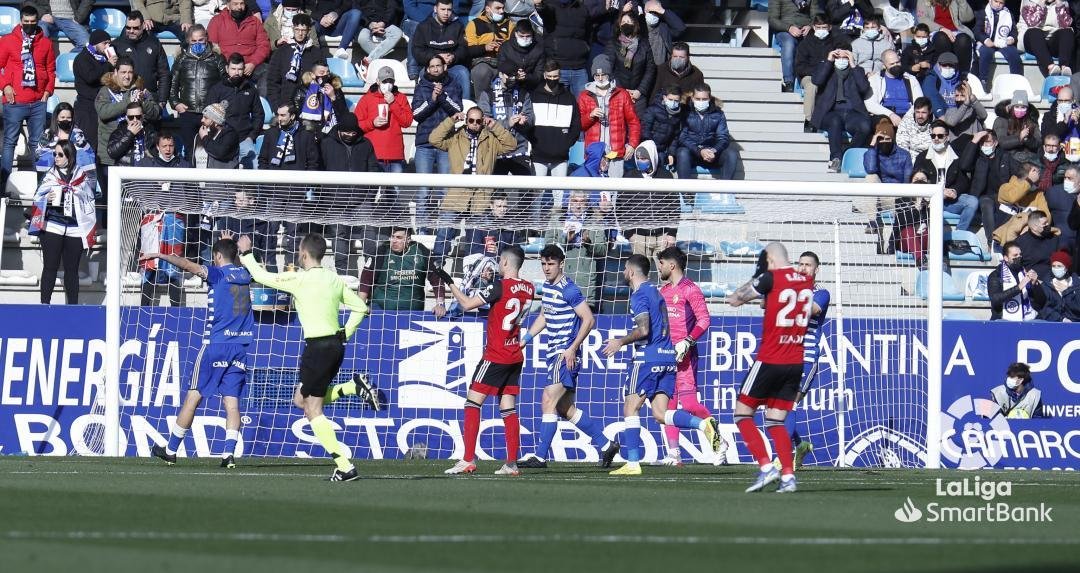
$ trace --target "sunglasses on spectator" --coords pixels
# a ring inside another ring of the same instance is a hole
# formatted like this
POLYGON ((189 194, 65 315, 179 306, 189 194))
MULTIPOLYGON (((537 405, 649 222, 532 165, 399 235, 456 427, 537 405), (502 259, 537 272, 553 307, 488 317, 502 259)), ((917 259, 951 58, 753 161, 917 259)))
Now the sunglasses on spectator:
POLYGON ((143 116, 142 114, 138 114, 136 115, 128 115, 126 116, 128 120, 141 120, 143 116))
POLYGON ((54 156, 58 158, 66 158, 66 154, 63 152, 62 152, 59 151, 54 153, 54 156))
POLYGON ((466 121, 469 124, 482 124, 483 122, 483 118, 476 118, 478 119, 471 118, 467 118, 466 121))
POLYGON ((125 26, 125 30, 132 31, 137 31, 143 28, 141 27, 143 26, 125 26))
POLYGON ((948 137, 948 133, 932 133, 931 135, 931 139, 939 140, 940 139, 945 139, 948 137))

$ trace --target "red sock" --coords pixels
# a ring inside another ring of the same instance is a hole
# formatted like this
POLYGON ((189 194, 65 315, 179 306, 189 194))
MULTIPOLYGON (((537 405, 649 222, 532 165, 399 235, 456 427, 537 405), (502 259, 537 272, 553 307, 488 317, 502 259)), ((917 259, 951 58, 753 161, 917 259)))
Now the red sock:
POLYGON ((754 422, 752 417, 745 417, 737 420, 736 424, 743 440, 746 444, 751 454, 760 466, 770 463, 766 451, 765 444, 754 422))
POLYGON ((772 441, 776 453, 782 465, 781 475, 794 474, 792 444, 788 431, 782 423, 777 425, 769 425, 765 428, 772 441))
POLYGON ((465 453, 463 460, 470 462, 474 461, 480 422, 480 408, 467 401, 464 410, 464 431, 465 453))
POLYGON ((507 456, 507 463, 513 463, 518 459, 520 442, 520 428, 519 417, 515 410, 511 413, 503 416, 507 456))

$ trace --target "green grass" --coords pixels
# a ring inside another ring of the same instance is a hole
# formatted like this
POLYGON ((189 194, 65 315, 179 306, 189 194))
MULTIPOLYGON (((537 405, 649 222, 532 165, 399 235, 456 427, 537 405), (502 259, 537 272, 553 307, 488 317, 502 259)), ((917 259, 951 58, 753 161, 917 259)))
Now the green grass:
MULTIPOLYGON (((981 480, 1012 480, 1012 497, 995 499, 1015 505, 1050 505, 1054 523, 904 524, 893 514, 909 496, 920 508, 935 500, 935 479, 974 479, 976 474, 940 471, 800 469, 800 490, 796 495, 743 494, 755 471, 750 466, 662 468, 649 466, 640 478, 612 478, 593 466, 563 464, 515 478, 495 478, 496 462, 483 462, 475 475, 447 479, 440 472, 450 465, 445 460, 359 462, 363 480, 342 484, 323 482, 332 467, 322 460, 241 460, 242 466, 228 474, 213 460, 183 460, 174 468, 149 459, 33 458, 0 457, 0 565, 5 572, 242 571, 692 571, 980 571, 1080 570, 1080 478, 1068 472, 979 472, 981 480)), ((962 507, 984 504, 975 498, 936 498, 962 507)))

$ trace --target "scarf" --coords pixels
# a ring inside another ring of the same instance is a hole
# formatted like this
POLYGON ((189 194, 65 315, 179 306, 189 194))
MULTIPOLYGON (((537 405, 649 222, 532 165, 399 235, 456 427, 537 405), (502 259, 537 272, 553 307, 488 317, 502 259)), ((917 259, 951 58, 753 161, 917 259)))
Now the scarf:
POLYGON ((86 49, 97 62, 102 63, 107 61, 106 55, 98 53, 94 46, 90 44, 87 44, 86 49))
POLYGON ((994 11, 988 2, 984 10, 985 14, 984 34, 995 44, 1000 40, 1003 44, 1009 36, 1014 24, 1011 12, 1006 7, 999 11, 994 11))
POLYGON ((295 134, 299 124, 294 123, 291 130, 280 129, 278 138, 276 144, 274 157, 270 161, 271 165, 278 166, 296 161, 294 145, 295 134))
MULTIPOLYGON (((123 92, 118 93, 114 92, 110 89, 109 93, 112 99, 113 103, 119 103, 124 99, 125 93, 123 92)), ((125 113, 121 113, 116 120, 118 126, 126 120, 126 110, 125 113)))
MULTIPOLYGON (((1036 317, 1037 313, 1031 306, 1030 300, 1026 289, 1022 289, 1018 294, 1003 303, 1002 316, 1003 320, 1018 322, 1032 320, 1036 317)), ((1018 286, 1018 282, 1009 269, 1007 264, 1003 262, 999 266, 998 270, 1001 276, 1002 284, 1002 290, 1006 291, 1014 287, 1018 286)))
POLYGON ((508 119, 504 98, 505 89, 504 84, 500 79, 496 79, 493 83, 492 117, 499 121, 504 121, 508 119))
POLYGON ((29 36, 24 32, 21 32, 22 36, 22 43, 20 55, 23 69, 22 79, 21 83, 22 87, 31 88, 36 87, 36 70, 32 52, 33 41, 37 34, 29 36))
POLYGON ((834 73, 838 79, 838 86, 835 93, 835 103, 839 104, 847 102, 847 98, 845 90, 845 82, 851 70, 850 66, 849 68, 842 70, 834 69, 834 73))
POLYGON ((939 83, 939 91, 943 98, 948 108, 956 108, 955 95, 958 87, 961 82, 961 75, 958 71, 952 78, 948 79, 943 78, 940 74, 940 68, 935 65, 932 72, 937 76, 939 83))
POLYGON ((463 174, 471 174, 475 175, 477 172, 477 156, 480 133, 475 134, 466 128, 465 133, 469 141, 470 149, 465 159, 463 171, 463 174))
POLYGON ((852 7, 849 13, 843 20, 840 26, 841 30, 847 31, 860 30, 863 28, 864 18, 859 9, 852 7))
POLYGON ((52 190, 58 188, 61 193, 62 212, 65 217, 74 219, 74 227, 82 241, 83 248, 88 249, 94 246, 96 242, 95 237, 97 228, 94 201, 94 179, 88 174, 92 167, 76 167, 67 178, 55 168, 46 173, 34 198, 28 230, 29 234, 36 235, 45 230, 47 224, 57 225, 57 222, 46 222, 46 212, 49 206, 47 197, 52 190))
POLYGON ((666 64, 668 57, 663 37, 660 31, 660 25, 648 27, 649 45, 651 49, 654 61, 657 66, 662 66, 666 64))
POLYGON ((132 165, 138 164, 144 157, 146 152, 145 141, 145 128, 140 134, 135 137, 134 147, 132 151, 133 158, 132 165))
POLYGON ((329 97, 320 92, 321 85, 314 81, 309 86, 300 115, 300 119, 305 120, 318 121, 322 123, 322 133, 328 133, 337 122, 332 103, 329 97))
POLYGON ((302 53, 307 44, 302 45, 294 42, 291 45, 293 52, 291 56, 289 67, 285 75, 285 80, 292 82, 296 82, 299 76, 298 76, 301 65, 302 53))
POLYGON ((621 34, 619 36, 619 54, 622 58, 624 67, 628 69, 632 67, 633 59, 639 45, 639 38, 637 37, 630 38, 621 34))

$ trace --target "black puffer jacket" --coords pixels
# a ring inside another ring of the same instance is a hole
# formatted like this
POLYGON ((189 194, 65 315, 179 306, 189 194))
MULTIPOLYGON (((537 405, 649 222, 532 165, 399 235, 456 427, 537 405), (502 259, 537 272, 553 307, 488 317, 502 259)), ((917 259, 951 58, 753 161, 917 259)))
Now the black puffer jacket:
POLYGON ((544 51, 543 44, 538 35, 536 35, 532 44, 526 48, 522 48, 513 37, 502 45, 498 53, 498 67, 502 69, 511 65, 516 69, 525 69, 526 77, 524 81, 525 87, 529 90, 533 90, 539 87, 543 81, 543 70, 541 63, 544 58, 544 51))
POLYGON ((538 8, 538 12, 544 23, 545 32, 543 38, 545 54, 559 63, 563 70, 588 68, 590 50, 589 38, 592 28, 590 11, 581 0, 572 0, 564 6, 557 0, 544 0, 543 4, 538 8))
MULTIPOLYGON (((132 166, 137 164, 134 154, 136 148, 137 136, 131 133, 127 127, 127 119, 120 122, 109 138, 107 146, 107 153, 116 166, 132 166)), ((145 124, 142 132, 143 140, 143 157, 149 155, 151 149, 156 143, 156 134, 149 124, 145 124)))
POLYGON ((212 45, 208 44, 203 54, 197 56, 186 50, 178 57, 173 66, 169 100, 170 105, 175 108, 178 104, 183 104, 188 107, 188 111, 201 113, 205 105, 209 104, 206 97, 210 88, 221 81, 225 74, 225 59, 213 49, 212 45))

